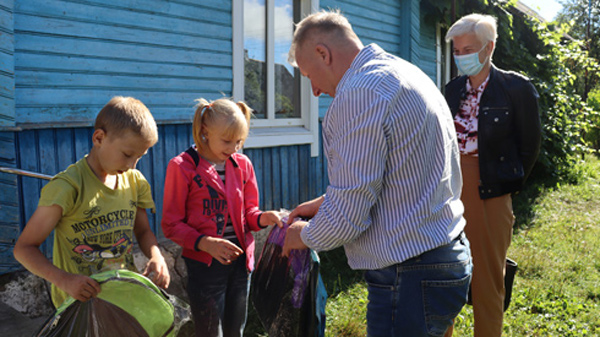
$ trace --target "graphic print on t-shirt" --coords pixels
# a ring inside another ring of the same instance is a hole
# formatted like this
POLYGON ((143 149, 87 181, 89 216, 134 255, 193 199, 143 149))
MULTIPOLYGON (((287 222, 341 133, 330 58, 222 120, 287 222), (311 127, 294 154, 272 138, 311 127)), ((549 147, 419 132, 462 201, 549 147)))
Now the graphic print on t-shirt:
POLYGON ((129 205, 131 209, 123 209, 104 213, 100 207, 95 206, 84 212, 88 216, 86 220, 70 225, 73 234, 69 240, 73 248, 72 260, 76 263, 78 270, 83 273, 95 273, 103 270, 124 268, 133 263, 132 250, 133 225, 135 220, 137 203, 131 199, 129 205))
POLYGON ((203 199, 203 215, 212 217, 216 227, 216 231, 217 235, 222 236, 225 225, 225 217, 224 215, 227 208, 227 201, 219 196, 218 191, 214 189, 214 188, 207 184, 200 185, 199 183, 200 179, 193 179, 201 187, 205 186, 208 190, 209 198, 203 199))

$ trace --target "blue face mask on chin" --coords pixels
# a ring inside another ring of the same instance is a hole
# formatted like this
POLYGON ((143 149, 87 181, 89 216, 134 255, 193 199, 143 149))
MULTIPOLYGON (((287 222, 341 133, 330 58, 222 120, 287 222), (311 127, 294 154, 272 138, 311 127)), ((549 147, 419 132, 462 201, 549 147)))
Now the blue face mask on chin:
POLYGON ((477 52, 465 55, 455 55, 454 57, 455 63, 460 73, 469 76, 473 76, 478 74, 482 70, 485 63, 481 63, 479 60, 479 54, 482 50, 486 48, 487 44, 486 44, 477 52))

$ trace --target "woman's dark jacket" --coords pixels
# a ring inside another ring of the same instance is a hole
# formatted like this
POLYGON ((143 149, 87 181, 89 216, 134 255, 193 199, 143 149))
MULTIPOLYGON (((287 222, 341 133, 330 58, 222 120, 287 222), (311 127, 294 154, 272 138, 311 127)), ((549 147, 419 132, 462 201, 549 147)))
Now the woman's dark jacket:
MULTIPOLYGON (((541 127, 538 109, 538 101, 539 95, 534 87, 527 78, 517 73, 504 71, 492 65, 489 81, 481 97, 478 118, 478 151, 480 171, 480 185, 479 192, 481 199, 491 198, 521 190, 526 179, 531 172, 539 153, 541 141, 541 127)), ((466 84, 467 76, 460 76, 450 81, 446 86, 445 96, 454 117, 459 111, 460 100, 466 97, 466 84)))

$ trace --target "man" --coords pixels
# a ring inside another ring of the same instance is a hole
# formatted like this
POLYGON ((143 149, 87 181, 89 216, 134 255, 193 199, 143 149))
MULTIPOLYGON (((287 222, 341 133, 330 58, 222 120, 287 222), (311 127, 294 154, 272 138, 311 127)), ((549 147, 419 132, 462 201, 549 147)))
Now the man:
POLYGON ((460 197, 461 181, 458 149, 451 115, 443 96, 428 77, 416 67, 401 59, 387 53, 375 44, 364 47, 346 18, 337 12, 320 12, 307 17, 297 25, 289 55, 291 63, 310 79, 314 95, 325 93, 334 98, 323 121, 324 153, 327 157, 330 183, 324 196, 302 204, 292 211, 289 218, 312 217, 312 222, 296 221, 288 230, 283 250, 286 255, 290 250, 310 247, 318 251, 328 250, 344 245, 350 267, 354 269, 364 269, 369 291, 369 303, 367 309, 367 336, 442 336, 465 303, 471 272, 469 243, 462 232, 465 225, 460 197))
POLYGON ((537 100, 539 95, 529 80, 521 75, 496 68, 491 62, 497 36, 496 19, 489 15, 471 14, 460 18, 448 31, 445 40, 453 42, 454 58, 461 75, 446 85, 446 98, 454 117, 461 158, 461 167, 464 183, 461 198, 465 206, 464 216, 467 220, 465 232, 472 245, 474 269, 472 284, 472 299, 474 315, 474 337, 501 337, 505 304, 505 287, 504 278, 507 253, 511 240, 514 221, 511 193, 521 190, 536 161, 540 149, 541 129, 537 100))

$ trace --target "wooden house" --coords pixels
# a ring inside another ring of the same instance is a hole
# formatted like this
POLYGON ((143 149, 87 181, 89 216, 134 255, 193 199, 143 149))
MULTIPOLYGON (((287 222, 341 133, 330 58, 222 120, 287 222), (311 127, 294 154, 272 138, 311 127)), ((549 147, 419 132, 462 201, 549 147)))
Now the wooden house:
MULTIPOLYGON (((44 0, 0 0, 0 166, 54 175, 89 152, 95 115, 110 98, 116 95, 137 97, 149 107, 159 126, 159 141, 137 165, 151 184, 157 208, 150 216, 152 228, 159 238, 164 237, 160 227, 163 184, 168 160, 192 145, 191 122, 196 98, 216 99, 224 96, 247 101, 255 110, 250 136, 243 150, 254 163, 260 190, 261 209, 290 208, 324 193, 327 183, 326 162, 322 155, 319 126, 332 99, 312 96, 309 81, 287 63, 287 55, 293 31, 293 24, 307 14, 322 9, 339 8, 348 18, 364 44, 376 43, 386 50, 419 66, 440 86, 448 80, 447 58, 449 50, 443 41, 441 28, 424 22, 421 0, 44 0)), ((12 256, 12 248, 22 229, 36 208, 40 190, 47 181, 0 171, 0 275, 21 268, 12 256)), ((41 247, 46 255, 51 257, 51 238, 41 247)))

